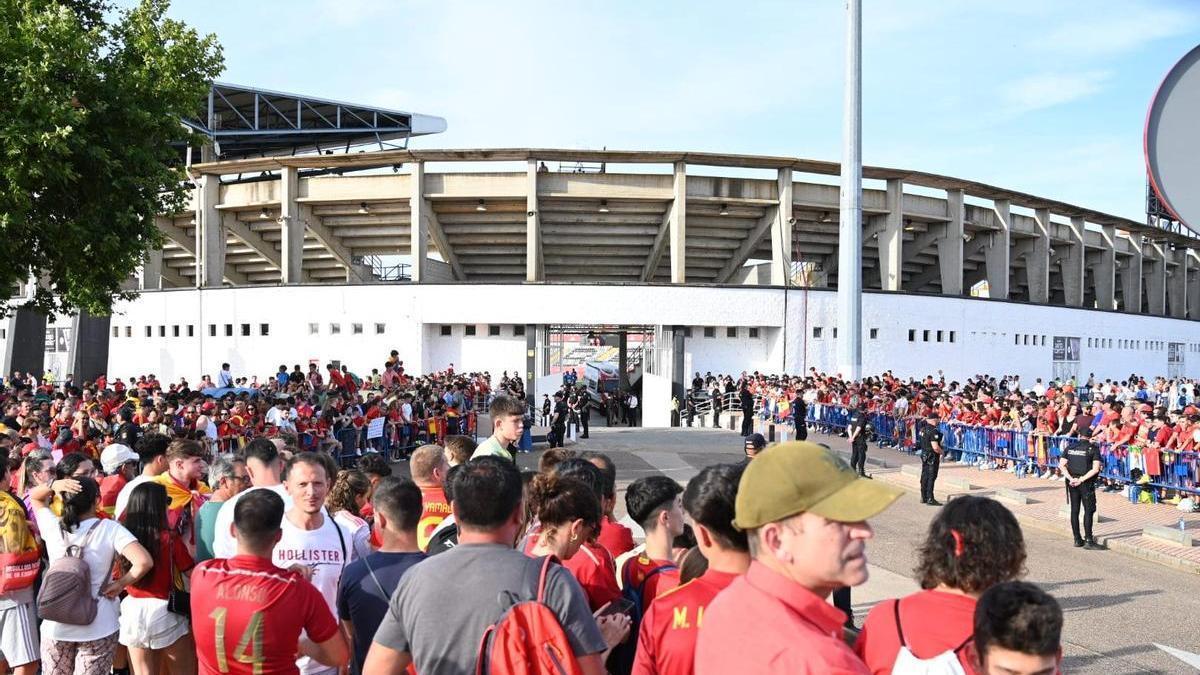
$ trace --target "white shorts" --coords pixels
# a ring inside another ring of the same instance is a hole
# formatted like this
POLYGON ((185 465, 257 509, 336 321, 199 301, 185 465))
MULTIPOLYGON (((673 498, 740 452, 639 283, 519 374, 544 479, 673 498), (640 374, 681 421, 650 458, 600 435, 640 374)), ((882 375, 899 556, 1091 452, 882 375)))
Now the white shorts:
POLYGON ((161 649, 169 646, 188 633, 190 628, 187 618, 167 610, 167 600, 155 598, 140 598, 128 596, 121 601, 119 624, 119 643, 127 647, 146 649, 161 649))
POLYGON ((37 661, 40 657, 39 632, 37 627, 35 603, 29 601, 7 609, 0 610, 0 657, 12 668, 37 661))

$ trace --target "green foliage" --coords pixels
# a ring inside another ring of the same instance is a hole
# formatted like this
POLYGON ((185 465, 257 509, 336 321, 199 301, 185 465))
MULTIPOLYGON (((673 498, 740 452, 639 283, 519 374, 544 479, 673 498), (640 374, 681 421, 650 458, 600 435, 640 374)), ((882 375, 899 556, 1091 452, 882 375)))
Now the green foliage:
MULTIPOLYGON (((194 115, 223 66, 222 50, 212 35, 202 37, 185 24, 166 18, 167 0, 143 0, 137 7, 116 13, 103 0, 0 0, 0 290, 34 278, 43 280, 31 305, 48 314, 80 310, 106 315, 115 299, 134 297, 121 287, 160 240, 154 215, 181 210, 188 187, 171 143, 186 137, 179 118, 194 115)), ((0 312, 14 309, 0 292, 0 312)))

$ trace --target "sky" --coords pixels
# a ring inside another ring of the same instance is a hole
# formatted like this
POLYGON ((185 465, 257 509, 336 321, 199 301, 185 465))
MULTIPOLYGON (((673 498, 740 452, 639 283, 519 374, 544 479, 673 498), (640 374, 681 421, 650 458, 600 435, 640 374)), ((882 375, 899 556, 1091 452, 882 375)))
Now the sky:
MULTIPOLYGON (((465 0, 176 0, 168 14, 217 37, 226 51, 222 81, 445 117, 447 132, 411 141, 416 148, 519 147, 702 151, 790 156, 838 161, 841 153, 845 6, 837 0, 793 0, 789 2, 627 1, 488 2, 465 0)), ((1200 2, 1193 0, 863 0, 863 163, 944 174, 1043 196, 1139 220, 1144 219, 1145 173, 1142 138, 1146 110, 1165 73, 1200 40, 1200 2)))

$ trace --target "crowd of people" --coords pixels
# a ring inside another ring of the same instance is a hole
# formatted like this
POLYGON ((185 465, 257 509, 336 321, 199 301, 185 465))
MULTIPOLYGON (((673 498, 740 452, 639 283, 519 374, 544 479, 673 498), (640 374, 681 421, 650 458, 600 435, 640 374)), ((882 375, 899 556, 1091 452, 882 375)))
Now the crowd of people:
POLYGON ((802 377, 744 373, 736 379, 727 375, 696 375, 691 393, 739 399, 744 420, 752 416, 789 425, 801 439, 813 428, 850 433, 846 418, 857 411, 867 415, 870 425, 861 438, 864 448, 868 434, 880 443, 920 452, 920 431, 927 422, 938 425, 948 437, 943 461, 967 463, 985 470, 998 470, 1056 480, 1067 478, 1060 464, 1072 440, 1086 435, 1100 450, 1102 469, 1099 480, 1105 490, 1119 491, 1132 485, 1131 496, 1143 502, 1162 500, 1195 507, 1197 487, 1197 453, 1200 449, 1200 383, 1182 378, 1149 378, 1133 375, 1121 381, 1100 379, 1022 382, 1019 377, 977 375, 962 382, 948 381, 940 374, 919 378, 898 378, 889 372, 854 383, 812 370, 802 377))
MULTIPOLYGON (((608 454, 551 447, 540 454, 538 471, 520 471, 514 459, 531 414, 520 379, 505 374, 494 390, 487 374, 407 376, 395 352, 380 375, 363 379, 330 363, 326 375, 281 367, 278 378, 241 390, 226 366, 211 390, 159 384, 152 376, 73 389, 14 376, 7 382, 3 433, 6 525, 0 561, 0 653, 6 667, 23 674, 180 673, 541 673, 918 672, 929 659, 967 672, 1050 673, 1057 670, 1062 614, 1052 597, 1019 580, 1025 555, 1020 529, 1004 507, 983 497, 955 499, 936 517, 921 552, 922 592, 872 609, 856 639, 842 627, 853 619, 825 601, 865 581, 869 520, 900 496, 896 489, 865 479, 827 448, 812 443, 748 444, 744 462, 708 467, 684 486, 665 475, 646 475, 627 486, 623 508, 645 536, 641 544, 617 518, 616 466, 608 454), (418 419, 421 410, 458 418, 487 401, 491 435, 479 442, 458 423, 411 433, 407 478, 395 475, 388 456, 368 450, 346 467, 336 445, 338 424, 358 430, 391 411, 418 419), (312 433, 323 422, 331 434, 312 433)), ((739 387, 756 405, 779 380, 748 375, 739 387)), ((551 412, 586 415, 587 405, 567 387, 551 412)))

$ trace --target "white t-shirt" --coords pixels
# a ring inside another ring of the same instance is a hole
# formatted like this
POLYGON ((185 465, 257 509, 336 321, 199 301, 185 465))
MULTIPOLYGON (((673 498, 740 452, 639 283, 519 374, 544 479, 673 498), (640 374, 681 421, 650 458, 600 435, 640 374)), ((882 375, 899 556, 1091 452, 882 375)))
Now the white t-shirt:
POLYGON ((119 492, 115 504, 115 509, 114 516, 118 521, 127 507, 129 499, 134 488, 138 485, 153 480, 152 478, 144 475, 140 475, 125 484, 119 492))
POLYGON ((274 491, 283 498, 286 509, 291 507, 291 500, 283 484, 273 486, 259 487, 252 487, 235 495, 223 503, 214 520, 214 539, 212 543, 213 558, 230 558, 236 555, 237 551, 236 540, 230 531, 234 521, 234 509, 240 497, 253 490, 268 489, 274 491))
POLYGON ((357 559, 373 553, 370 542, 370 526, 364 519, 357 517, 345 510, 340 510, 333 515, 333 519, 352 535, 354 553, 352 558, 357 559))
MULTIPOLYGON (((286 569, 296 564, 307 565, 313 568, 312 583, 322 595, 335 619, 339 618, 337 607, 337 596, 340 580, 346 566, 357 558, 353 544, 353 533, 323 512, 322 526, 314 530, 305 530, 293 524, 285 513, 281 524, 282 538, 273 551, 272 560, 276 566, 286 569)), ((303 655, 295 662, 303 675, 327 672, 329 668, 303 655)))
POLYGON ((68 545, 82 543, 93 526, 97 528, 82 556, 89 566, 91 581, 91 594, 99 599, 96 617, 90 625, 78 626, 47 620, 42 622, 41 635, 43 640, 48 639, 73 642, 84 642, 101 639, 118 632, 119 600, 100 597, 100 591, 112 566, 114 556, 136 540, 135 536, 115 520, 91 518, 83 521, 74 532, 64 535, 60 526, 60 520, 47 508, 43 507, 36 510, 35 517, 51 563, 64 556, 68 545))

